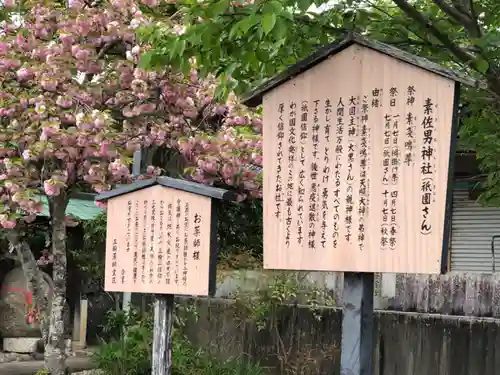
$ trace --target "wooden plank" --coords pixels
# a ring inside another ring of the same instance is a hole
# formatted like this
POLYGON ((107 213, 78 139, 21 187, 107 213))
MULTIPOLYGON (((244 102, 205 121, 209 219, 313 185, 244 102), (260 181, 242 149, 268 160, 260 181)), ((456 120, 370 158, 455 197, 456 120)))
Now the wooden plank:
POLYGON ((158 295, 156 298, 154 314, 153 344, 152 363, 152 375, 171 375, 172 371, 172 334, 173 324, 174 302, 174 295, 158 295))
POLYGON ((108 201, 105 279, 105 290, 111 292, 121 292, 208 296, 212 269, 211 263, 213 243, 212 234, 212 217, 211 210, 213 199, 200 195, 157 185, 114 198, 108 201))
POLYGON ((374 289, 374 273, 354 273, 346 272, 344 275, 344 296, 342 324, 341 367, 340 375, 367 375, 372 374, 372 361, 374 326, 373 295, 374 289))
POLYGON ((447 258, 447 246, 443 246, 443 239, 448 237, 449 219, 447 215, 450 201, 448 192, 451 140, 455 138, 453 127, 456 83, 360 45, 353 45, 336 55, 270 92, 264 99, 264 181, 263 185, 264 207, 264 267, 268 269, 389 273, 419 273, 440 274, 447 258))

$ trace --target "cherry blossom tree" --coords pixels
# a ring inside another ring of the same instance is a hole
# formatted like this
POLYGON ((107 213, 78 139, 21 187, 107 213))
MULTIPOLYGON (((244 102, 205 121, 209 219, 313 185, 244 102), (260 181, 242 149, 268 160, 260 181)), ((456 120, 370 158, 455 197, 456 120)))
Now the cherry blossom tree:
MULTIPOLYGON (((75 224, 65 213, 72 192, 89 188, 97 192, 108 190, 117 184, 131 183, 130 166, 134 150, 158 145, 177 150, 187 161, 186 176, 202 183, 233 186, 240 193, 241 199, 260 196, 260 176, 254 167, 262 164, 261 118, 243 106, 232 96, 224 103, 215 103, 214 96, 219 83, 213 79, 199 79, 195 60, 182 73, 166 66, 160 70, 146 71, 138 66, 142 56, 147 58, 148 46, 140 44, 136 36, 137 28, 150 23, 144 12, 144 5, 128 0, 114 0, 91 3, 75 0, 65 3, 54 1, 26 1, 19 6, 14 0, 3 0, 2 14, 6 20, 1 24, 0 53, 0 225, 5 231, 22 264, 39 312, 45 348, 46 367, 51 375, 65 374, 65 355, 63 314, 66 292, 66 226, 75 224), (54 291, 50 308, 41 289, 42 277, 32 253, 23 236, 43 208, 41 198, 44 194, 48 198, 52 241, 50 259, 53 264, 54 291)), ((150 166, 141 178, 148 178, 162 173, 161 169, 150 166)), ((172 24, 172 32, 179 32, 183 27, 172 24)))

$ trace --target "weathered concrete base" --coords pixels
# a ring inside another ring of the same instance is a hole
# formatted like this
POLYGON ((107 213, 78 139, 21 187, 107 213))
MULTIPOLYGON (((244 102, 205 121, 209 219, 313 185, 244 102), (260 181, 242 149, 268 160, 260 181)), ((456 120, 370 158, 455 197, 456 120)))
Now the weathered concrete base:
MULTIPOLYGON (((400 274, 375 274, 374 305, 375 309, 415 312, 500 318, 500 274, 458 273, 451 273, 444 275, 400 274)), ((229 298, 240 290, 247 291, 255 290, 271 281, 273 275, 286 273, 282 271, 248 271, 241 270, 237 271, 220 273, 216 297, 229 298)), ((335 297, 337 306, 342 306, 343 272, 300 272, 300 279, 304 286, 310 285, 331 290, 335 297)), ((291 276, 298 273, 288 272, 291 276)))
POLYGON ((20 362, 29 361, 33 360, 33 359, 32 355, 28 354, 11 353, 1 352, 0 353, 0 364, 14 362, 20 362))
POLYGON ((84 370, 86 371, 78 372, 73 372, 72 375, 104 375, 105 373, 101 370, 84 370))
MULTIPOLYGON (((244 318, 231 301, 197 299, 198 319, 185 325, 185 330, 192 342, 205 348, 215 356, 223 359, 248 356, 270 370, 269 374, 284 375, 340 375, 341 309, 325 308, 320 311, 321 319, 308 307, 294 306, 284 306, 275 313, 269 315, 269 324, 262 331, 244 318)), ((488 318, 455 317, 439 315, 375 311, 375 333, 373 349, 373 375, 498 375, 500 371, 500 320, 488 318)))
POLYGON ((21 338, 3 338, 3 349, 5 352, 30 354, 31 353, 36 352, 37 344, 40 338, 30 338, 25 337, 21 338))
MULTIPOLYGON (((37 344, 40 338, 23 337, 17 337, 13 338, 3 338, 3 351, 10 353, 14 353, 29 354, 37 352, 37 344)), ((66 352, 70 355, 72 351, 72 340, 67 338, 66 343, 66 352)))
MULTIPOLYGON (((36 374, 40 370, 44 369, 44 361, 31 361, 29 362, 20 362, 14 363, 0 364, 0 375, 31 375, 36 374)), ((71 373, 73 374, 94 369, 96 367, 93 363, 90 358, 78 358, 74 357, 68 359, 66 363, 71 373)), ((95 374, 91 373, 87 373, 86 375, 100 375, 99 373, 95 374)))

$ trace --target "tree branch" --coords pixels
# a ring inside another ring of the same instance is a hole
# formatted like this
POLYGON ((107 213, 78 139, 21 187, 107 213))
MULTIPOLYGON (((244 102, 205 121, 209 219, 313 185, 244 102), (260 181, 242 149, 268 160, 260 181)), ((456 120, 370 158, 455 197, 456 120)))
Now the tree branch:
POLYGON ((478 27, 477 23, 472 19, 472 14, 467 14, 459 10, 455 7, 448 5, 445 0, 433 0, 434 3, 447 15, 453 20, 457 21, 459 23, 467 30, 471 37, 476 38, 481 37, 481 31, 478 27))
MULTIPOLYGON (((425 36, 420 35, 416 32, 403 23, 399 23, 399 26, 400 25, 411 34, 415 35, 417 38, 421 39, 423 43, 425 43, 429 46, 433 46, 434 44, 424 35, 425 36)), ((371 1, 368 0, 367 3, 372 7, 378 11, 382 13, 397 23, 397 19, 387 11, 384 9, 378 6, 371 1)))
POLYGON ((460 61, 466 64, 471 68, 477 71, 481 71, 478 66, 476 57, 472 54, 463 49, 454 43, 447 35, 442 32, 426 17, 418 10, 406 0, 393 0, 396 5, 409 17, 426 29, 446 48, 460 61))

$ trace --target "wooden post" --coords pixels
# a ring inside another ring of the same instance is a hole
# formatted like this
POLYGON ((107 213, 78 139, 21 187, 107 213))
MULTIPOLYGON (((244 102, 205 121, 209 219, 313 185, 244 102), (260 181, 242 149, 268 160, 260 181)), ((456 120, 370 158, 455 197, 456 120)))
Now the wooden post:
POLYGON ((79 344, 81 348, 86 348, 87 344, 86 339, 87 335, 88 313, 88 300, 83 298, 80 302, 80 322, 79 326, 80 330, 79 337, 79 344))
POLYGON ((88 301, 85 299, 80 299, 75 308, 74 318, 73 333, 73 349, 84 349, 86 346, 87 322, 88 316, 88 301))
POLYGON ((374 273, 361 273, 345 272, 344 277, 343 312, 342 327, 341 364, 341 375, 372 375, 372 363, 373 341, 374 318, 373 309, 374 277, 374 273))
POLYGON ((152 375, 171 375, 172 371, 172 337, 173 323, 174 295, 157 295, 155 303, 154 316, 153 344, 152 363, 152 375))

